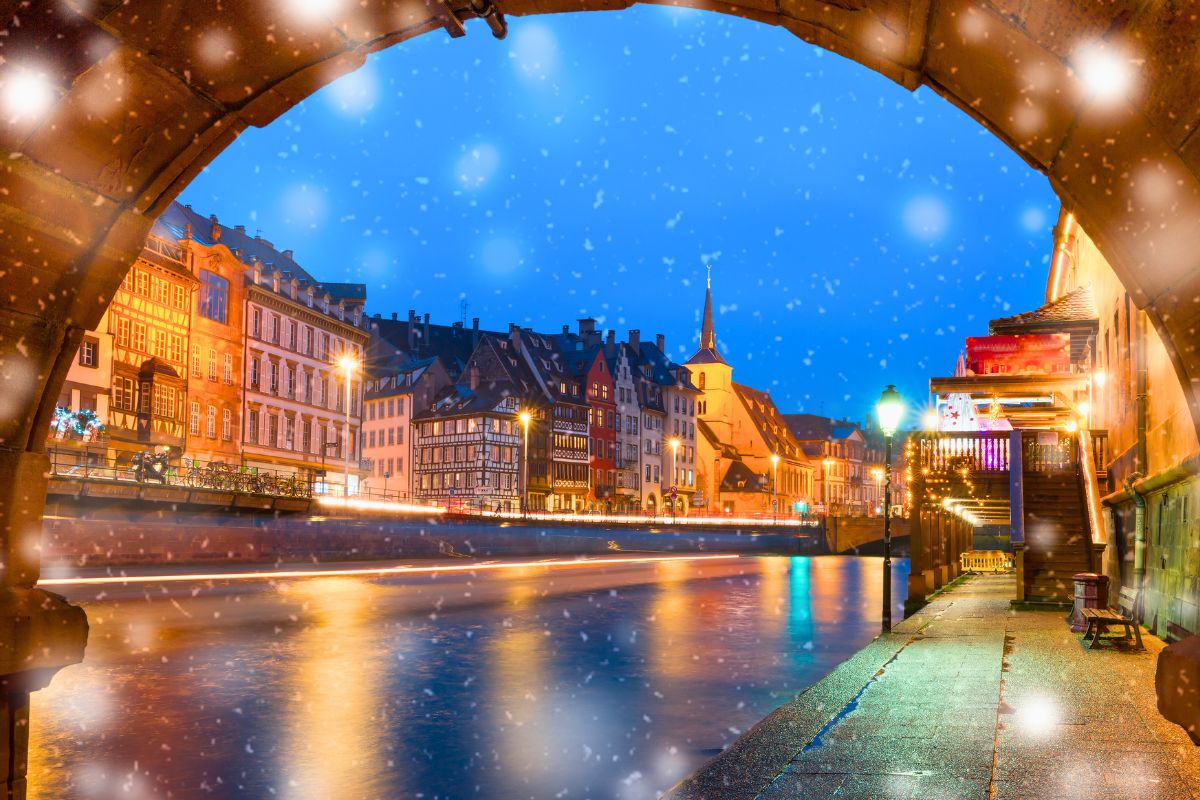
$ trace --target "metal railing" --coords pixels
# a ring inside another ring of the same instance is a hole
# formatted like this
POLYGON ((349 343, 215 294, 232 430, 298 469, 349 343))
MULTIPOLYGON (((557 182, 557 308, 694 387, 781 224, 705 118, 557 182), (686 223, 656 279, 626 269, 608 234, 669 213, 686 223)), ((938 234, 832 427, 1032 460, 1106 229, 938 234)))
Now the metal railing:
POLYGON ((138 460, 126 463, 79 452, 50 449, 50 477, 87 482, 135 483, 133 484, 172 486, 278 497, 311 498, 313 486, 308 478, 295 474, 219 462, 201 462, 195 459, 181 459, 180 463, 160 462, 161 467, 150 463, 139 467, 138 460), (86 456, 81 463, 80 456, 86 456))

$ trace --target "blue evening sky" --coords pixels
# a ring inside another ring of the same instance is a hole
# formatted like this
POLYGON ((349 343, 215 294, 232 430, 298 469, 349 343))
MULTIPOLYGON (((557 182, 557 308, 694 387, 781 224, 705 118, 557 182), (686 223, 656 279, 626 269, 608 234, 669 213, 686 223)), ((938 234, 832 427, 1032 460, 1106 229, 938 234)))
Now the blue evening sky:
POLYGON ((510 38, 497 42, 481 22, 468 23, 468 36, 454 41, 439 31, 375 55, 364 68, 327 87, 266 128, 248 131, 192 183, 180 200, 296 251, 296 260, 320 279, 366 282, 370 313, 415 310, 443 323, 479 315, 485 328, 504 329, 509 321, 549 332, 590 315, 604 328, 666 334, 668 353, 682 362, 697 346, 706 262, 712 264, 717 340, 739 381, 770 391, 782 409, 862 418, 886 383, 896 383, 915 402, 924 402, 929 376, 949 374, 964 336, 986 334, 986 321, 1040 304, 1058 203, 1047 182, 978 124, 925 88, 914 94, 854 63, 812 47, 782 29, 706 12, 643 5, 627 11, 510 19, 510 38))

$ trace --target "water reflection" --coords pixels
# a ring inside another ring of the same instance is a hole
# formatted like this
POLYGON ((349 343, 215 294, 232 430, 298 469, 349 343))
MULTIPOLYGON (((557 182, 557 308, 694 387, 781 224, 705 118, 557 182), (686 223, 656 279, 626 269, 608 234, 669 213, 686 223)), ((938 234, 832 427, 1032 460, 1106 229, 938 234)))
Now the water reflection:
MULTIPOLYGON (((101 599, 71 598, 86 605, 94 629, 85 663, 64 670, 34 701, 31 746, 31 799, 189 797, 304 798, 541 798, 558 796, 622 800, 652 799, 871 639, 879 630, 880 560, 824 557, 743 559, 731 562, 676 562, 549 575, 539 568, 416 579, 323 578, 258 585, 181 587, 174 591, 112 589, 101 599)), ((904 587, 907 562, 898 562, 894 586, 904 587)))

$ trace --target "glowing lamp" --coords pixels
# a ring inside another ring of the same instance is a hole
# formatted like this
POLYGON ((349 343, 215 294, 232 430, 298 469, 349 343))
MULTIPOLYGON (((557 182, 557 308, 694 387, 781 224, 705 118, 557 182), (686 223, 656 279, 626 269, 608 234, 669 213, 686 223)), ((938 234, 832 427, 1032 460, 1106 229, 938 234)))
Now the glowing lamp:
POLYGON ((889 384, 882 394, 876 408, 876 412, 880 427, 886 437, 892 437, 898 429, 904 410, 904 406, 902 398, 894 386, 889 384))

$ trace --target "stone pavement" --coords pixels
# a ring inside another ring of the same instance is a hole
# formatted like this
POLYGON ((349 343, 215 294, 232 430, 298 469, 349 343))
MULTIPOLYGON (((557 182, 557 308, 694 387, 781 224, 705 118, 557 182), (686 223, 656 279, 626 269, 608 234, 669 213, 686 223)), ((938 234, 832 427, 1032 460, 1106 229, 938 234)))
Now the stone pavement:
POLYGON ((1145 652, 1102 643, 1090 651, 1081 645, 1082 634, 1070 632, 1064 612, 1012 611, 1013 576, 976 576, 940 594, 928 606, 867 646, 789 704, 779 709, 667 795, 670 800, 783 800, 787 798, 917 799, 1116 798, 1200 798, 1200 753, 1183 731, 1157 714, 1154 687, 1155 657, 1165 644, 1144 632, 1145 652))

